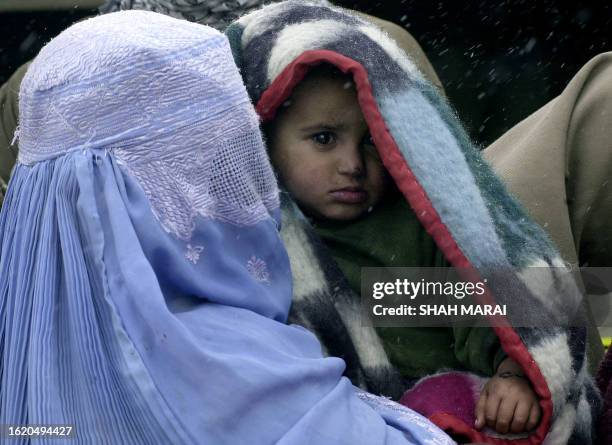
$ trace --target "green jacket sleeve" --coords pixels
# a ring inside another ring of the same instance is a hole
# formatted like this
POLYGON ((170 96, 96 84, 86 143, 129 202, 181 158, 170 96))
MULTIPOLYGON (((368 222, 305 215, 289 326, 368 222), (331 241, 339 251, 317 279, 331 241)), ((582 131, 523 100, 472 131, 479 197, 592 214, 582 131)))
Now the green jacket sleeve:
POLYGON ((489 376, 493 375, 499 365, 507 356, 501 347, 499 340, 492 328, 484 327, 454 327, 454 350, 457 360, 467 369, 474 372, 478 372, 489 376))
POLYGON ((18 97, 20 85, 29 64, 29 62, 19 68, 0 89, 0 208, 1 206, 12 169, 17 159, 17 144, 11 145, 18 120, 18 97))

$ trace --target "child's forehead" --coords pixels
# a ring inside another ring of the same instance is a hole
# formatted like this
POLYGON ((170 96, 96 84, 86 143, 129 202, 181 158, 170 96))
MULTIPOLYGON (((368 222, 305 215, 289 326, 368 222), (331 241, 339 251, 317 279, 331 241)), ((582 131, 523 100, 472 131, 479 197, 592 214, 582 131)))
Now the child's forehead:
POLYGON ((297 84, 296 88, 319 88, 323 87, 349 89, 354 87, 352 75, 343 73, 333 67, 321 67, 317 66, 310 69, 301 81, 297 84))
POLYGON ((310 114, 315 113, 322 113, 327 116, 328 120, 340 121, 342 116, 334 113, 354 111, 360 110, 355 89, 346 85, 347 79, 319 78, 315 78, 295 88, 294 92, 282 106, 289 110, 298 110, 302 113, 310 114))
POLYGON ((351 98, 356 97, 356 90, 351 77, 347 76, 334 76, 318 74, 311 76, 306 76, 301 82, 297 84, 288 100, 289 105, 295 102, 307 102, 312 103, 318 101, 322 101, 326 103, 335 103, 351 101, 351 98))

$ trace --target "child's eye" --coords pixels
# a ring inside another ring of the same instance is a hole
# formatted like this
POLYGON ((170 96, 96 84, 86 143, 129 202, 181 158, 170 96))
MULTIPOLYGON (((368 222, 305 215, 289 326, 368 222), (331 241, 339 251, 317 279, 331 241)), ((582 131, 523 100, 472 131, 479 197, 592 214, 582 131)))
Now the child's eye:
POLYGON ((375 144, 371 136, 371 135, 368 134, 363 140, 363 145, 368 146, 375 146, 375 144))
POLYGON ((370 153, 374 155, 378 156, 378 152, 371 136, 367 135, 362 141, 362 143, 363 149, 365 153, 370 153))
POLYGON ((311 139, 316 143, 320 145, 328 145, 333 144, 336 140, 334 133, 327 131, 323 131, 325 132, 320 132, 315 134, 311 136, 311 139))

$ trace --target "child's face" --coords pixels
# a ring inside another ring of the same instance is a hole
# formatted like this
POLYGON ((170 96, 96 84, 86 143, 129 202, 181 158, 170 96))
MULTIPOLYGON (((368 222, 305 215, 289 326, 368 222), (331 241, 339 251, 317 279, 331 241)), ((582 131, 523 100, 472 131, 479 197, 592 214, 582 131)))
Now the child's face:
POLYGON ((357 100, 354 85, 348 79, 316 76, 308 78, 298 86, 277 119, 271 135, 271 158, 284 185, 307 214, 314 217, 335 220, 350 220, 361 216, 380 201, 383 196, 387 180, 385 170, 379 158, 357 100))

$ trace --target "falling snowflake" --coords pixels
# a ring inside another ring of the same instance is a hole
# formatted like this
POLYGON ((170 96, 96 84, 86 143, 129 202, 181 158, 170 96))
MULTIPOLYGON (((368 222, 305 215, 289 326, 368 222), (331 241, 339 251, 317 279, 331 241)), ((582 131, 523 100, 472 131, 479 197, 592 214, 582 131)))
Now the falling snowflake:
POLYGON ((187 244, 187 253, 186 251, 185 256, 191 263, 195 264, 199 261, 200 255, 204 249, 204 247, 202 246, 192 246, 191 244, 187 244))
POLYGON ((269 283, 269 274, 267 270, 267 266, 265 262, 259 258, 252 256, 247 263, 247 270, 251 275, 256 280, 263 283, 269 283))

